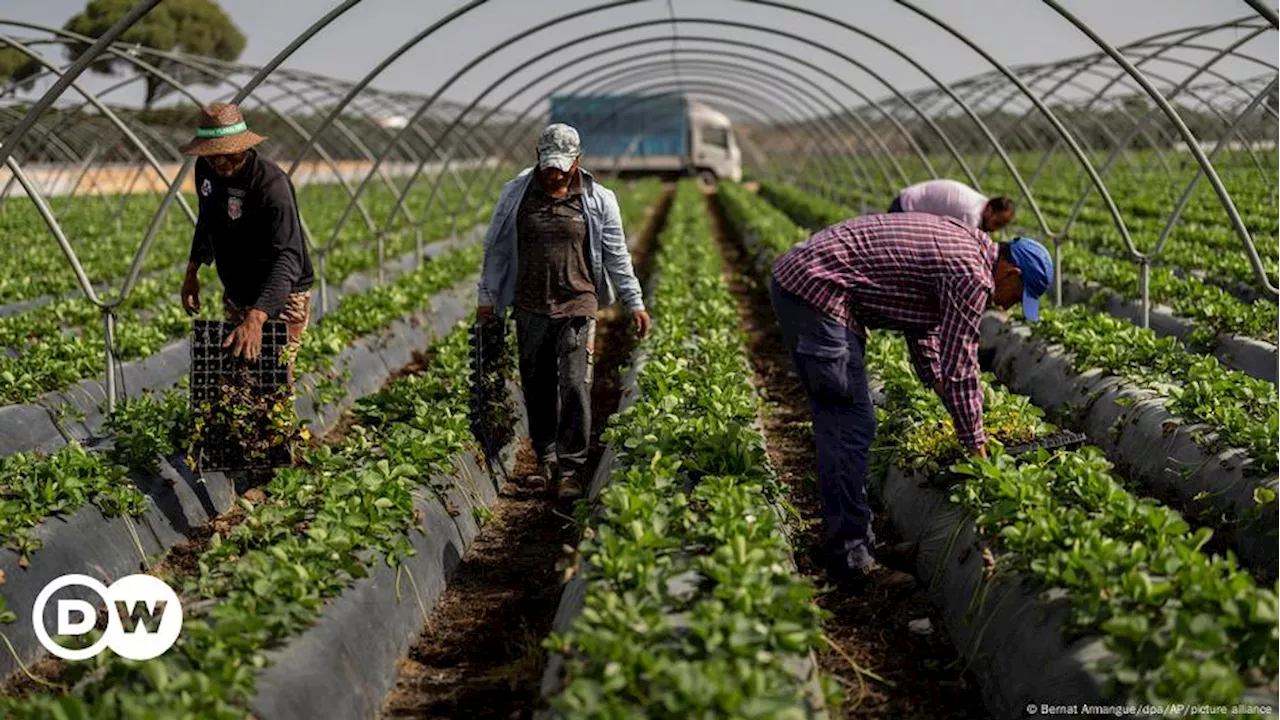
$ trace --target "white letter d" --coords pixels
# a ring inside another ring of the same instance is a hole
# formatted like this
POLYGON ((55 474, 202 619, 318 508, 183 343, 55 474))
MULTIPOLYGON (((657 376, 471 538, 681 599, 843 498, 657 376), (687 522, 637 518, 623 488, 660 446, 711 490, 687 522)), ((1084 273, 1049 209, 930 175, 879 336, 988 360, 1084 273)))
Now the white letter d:
POLYGON ((66 599, 57 601, 57 631, 59 635, 65 635, 69 636, 86 634, 93 629, 96 619, 96 613, 92 604, 86 601, 78 599, 66 599), (71 612, 79 612, 79 619, 75 622, 71 622, 71 612))

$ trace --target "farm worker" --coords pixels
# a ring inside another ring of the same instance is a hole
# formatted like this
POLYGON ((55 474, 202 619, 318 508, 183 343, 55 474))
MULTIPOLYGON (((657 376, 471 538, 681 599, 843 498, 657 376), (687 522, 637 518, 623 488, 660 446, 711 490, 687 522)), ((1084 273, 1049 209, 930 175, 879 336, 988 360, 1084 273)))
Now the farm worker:
POLYGON ((876 425, 863 362, 867 328, 897 329, 905 335, 916 374, 925 385, 935 389, 952 418, 958 440, 972 455, 986 456, 978 352, 980 319, 989 305, 1007 308, 1020 301, 1027 319, 1038 320, 1038 299, 1052 283, 1053 263, 1044 245, 1025 237, 997 245, 987 234, 955 219, 920 213, 866 215, 829 226, 783 254, 773 266, 771 300, 812 412, 827 550, 835 574, 894 588, 911 582, 910 576, 881 567, 874 558, 874 538, 867 486, 868 456, 876 425))
MULTIPOLYGON (((197 156, 194 175, 199 205, 199 214, 181 294, 183 307, 190 316, 200 312, 199 266, 213 262, 224 288, 223 309, 226 320, 237 325, 224 342, 236 356, 255 361, 261 353, 263 323, 270 318, 286 321, 290 351, 296 351, 310 316, 310 291, 314 277, 290 178, 280 167, 260 155, 254 147, 265 139, 248 129, 239 107, 219 102, 205 107, 200 114, 195 139, 180 149, 187 156, 197 156)), ((289 352, 291 378, 294 352, 289 352)))
POLYGON ((503 186, 487 230, 482 273, 478 290, 478 320, 504 318, 507 307, 513 308, 519 352, 519 367, 533 448, 538 456, 539 473, 562 499, 582 496, 582 471, 587 459, 591 422, 591 389, 596 313, 615 302, 615 289, 641 337, 648 333, 650 320, 644 308, 640 284, 634 272, 615 195, 580 167, 582 150, 578 131, 558 122, 545 128, 538 139, 536 168, 527 168, 503 186))
POLYGON ((956 218, 967 226, 992 234, 1009 225, 1015 219, 1015 208, 1013 200, 1006 196, 989 198, 963 183, 948 179, 938 179, 914 184, 902 190, 889 207, 888 213, 911 212, 920 212, 956 218))

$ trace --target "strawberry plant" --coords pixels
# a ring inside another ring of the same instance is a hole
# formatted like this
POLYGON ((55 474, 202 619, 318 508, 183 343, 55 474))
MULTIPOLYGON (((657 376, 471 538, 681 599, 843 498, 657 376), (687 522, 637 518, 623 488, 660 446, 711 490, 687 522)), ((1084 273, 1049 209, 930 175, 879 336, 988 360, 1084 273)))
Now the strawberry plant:
MULTIPOLYGON (((1066 640, 1100 635, 1110 653, 1094 668, 1108 679, 1108 694, 1118 702, 1161 704, 1175 702, 1235 704, 1249 688, 1275 681, 1278 669, 1276 591, 1259 587, 1234 561, 1202 551, 1213 531, 1205 528, 1194 529, 1169 507, 1130 495, 1113 474, 1112 466, 1095 447, 1075 451, 1038 451, 1013 459, 996 449, 990 459, 965 459, 951 465, 943 474, 952 483, 951 501, 969 512, 995 559, 995 573, 1020 572, 1034 578, 1045 593, 1054 588, 1069 592, 1071 611, 1065 624, 1066 640)), ((877 450, 907 472, 937 472, 938 467, 921 464, 926 457, 943 455, 952 437, 929 430, 946 421, 946 410, 933 392, 922 387, 909 368, 905 344, 876 333, 868 344, 868 365, 884 384, 886 403, 878 412, 877 450)), ((1025 400, 989 384, 983 408, 986 416, 1022 416, 1024 425, 1039 425, 1038 413, 1027 414, 1025 400)))
POLYGON ((619 452, 610 483, 600 494, 579 550, 587 577, 585 607, 564 635, 552 635, 545 645, 566 658, 566 686, 551 702, 563 717, 779 718, 804 717, 807 688, 786 662, 802 658, 818 644, 821 612, 813 602, 813 588, 794 574, 776 504, 784 490, 770 466, 756 423, 756 401, 738 329, 735 302, 725 286, 700 193, 690 184, 681 184, 658 249, 654 332, 640 345, 646 361, 638 377, 637 401, 612 419, 605 437, 619 452))

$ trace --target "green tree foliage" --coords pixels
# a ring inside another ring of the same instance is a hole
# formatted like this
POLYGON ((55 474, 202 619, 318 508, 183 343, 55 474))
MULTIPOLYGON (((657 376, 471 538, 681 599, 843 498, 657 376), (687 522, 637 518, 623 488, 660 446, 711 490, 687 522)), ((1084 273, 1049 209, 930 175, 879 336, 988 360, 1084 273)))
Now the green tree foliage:
MULTIPOLYGON (((121 42, 164 51, 176 51, 230 61, 238 59, 246 43, 246 37, 214 0, 165 0, 121 35, 121 42)), ((100 37, 134 6, 134 0, 91 0, 83 11, 70 19, 64 26, 66 30, 94 38, 100 37)), ((175 63, 146 58, 148 62, 185 84, 216 84, 220 78, 195 71, 175 63)), ((154 101, 174 91, 165 81, 150 75, 147 79, 146 104, 149 108, 154 101)), ((135 70, 133 66, 117 58, 107 57, 91 66, 94 71, 105 74, 135 70)), ((85 43, 68 43, 68 53, 73 60, 89 48, 85 43)))
POLYGON ((27 54, 13 47, 0 47, 0 96, 20 89, 27 90, 35 83, 33 79, 42 69, 41 65, 27 54))

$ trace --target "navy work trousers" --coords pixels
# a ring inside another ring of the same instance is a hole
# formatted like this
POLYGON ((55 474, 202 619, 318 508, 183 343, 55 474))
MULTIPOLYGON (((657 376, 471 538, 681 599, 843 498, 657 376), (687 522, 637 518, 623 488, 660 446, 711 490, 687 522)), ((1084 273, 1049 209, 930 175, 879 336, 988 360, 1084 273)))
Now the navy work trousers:
POLYGON ((825 544, 828 552, 847 561, 850 567, 863 567, 872 561, 871 551, 874 545, 873 516, 868 494, 868 458, 875 431, 875 416, 869 392, 864 362, 865 337, 837 323, 796 295, 778 286, 776 282, 771 282, 771 300, 781 328, 783 337, 805 391, 812 415, 817 457, 817 468, 825 525, 825 544))

